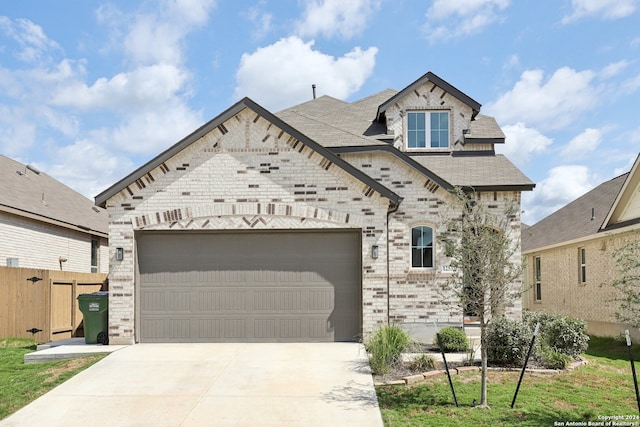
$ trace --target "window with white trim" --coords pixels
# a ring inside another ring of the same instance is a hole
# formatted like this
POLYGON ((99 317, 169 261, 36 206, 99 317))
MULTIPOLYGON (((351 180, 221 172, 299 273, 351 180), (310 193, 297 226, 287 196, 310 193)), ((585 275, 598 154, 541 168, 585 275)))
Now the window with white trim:
POLYGON ((539 255, 534 258, 534 275, 535 297, 535 301, 542 301, 541 288, 541 259, 539 255))
POLYGON ((435 149, 442 148, 449 148, 449 111, 413 111, 407 113, 407 149, 426 149, 431 148, 435 149))
POLYGON ((582 247, 581 246, 578 250, 579 268, 579 283, 581 284, 585 284, 586 282, 586 248, 582 247))
POLYGON ((99 238, 92 238, 91 243, 91 271, 92 273, 96 273, 98 272, 99 264, 98 266, 99 260, 99 253, 100 243, 98 239, 99 238))
POLYGON ((411 264, 412 268, 434 268, 434 249, 433 228, 428 226, 419 226, 411 228, 411 264))

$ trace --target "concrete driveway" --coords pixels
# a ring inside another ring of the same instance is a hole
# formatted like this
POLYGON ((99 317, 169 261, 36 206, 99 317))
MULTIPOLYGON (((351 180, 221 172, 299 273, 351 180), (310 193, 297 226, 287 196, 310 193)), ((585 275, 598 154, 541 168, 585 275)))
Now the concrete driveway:
POLYGON ((115 352, 1 422, 0 426, 155 426, 383 426, 364 347, 356 343, 270 343, 266 344, 137 344, 115 352))

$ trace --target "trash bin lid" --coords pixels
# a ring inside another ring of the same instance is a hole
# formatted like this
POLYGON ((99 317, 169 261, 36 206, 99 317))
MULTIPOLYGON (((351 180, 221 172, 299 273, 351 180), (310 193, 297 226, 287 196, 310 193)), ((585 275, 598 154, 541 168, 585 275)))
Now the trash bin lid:
POLYGON ((99 298, 108 297, 109 292, 107 291, 97 291, 97 292, 81 294, 77 296, 77 299, 93 299, 97 297, 99 298))

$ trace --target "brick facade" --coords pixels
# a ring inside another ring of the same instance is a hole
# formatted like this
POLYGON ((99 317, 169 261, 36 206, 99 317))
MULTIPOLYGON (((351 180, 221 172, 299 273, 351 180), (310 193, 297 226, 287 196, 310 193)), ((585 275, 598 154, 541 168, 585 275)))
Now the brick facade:
POLYGON ((363 324, 365 333, 371 332, 378 324, 386 322, 386 291, 385 270, 386 248, 380 236, 386 235, 386 217, 390 202, 292 137, 248 110, 244 111, 224 123, 224 132, 220 129, 215 130, 151 172, 133 188, 129 187, 110 199, 107 207, 111 213, 110 238, 113 259, 115 248, 123 247, 124 261, 112 263, 110 278, 110 336, 113 343, 134 343, 135 295, 135 231, 140 230, 225 230, 354 228, 362 230, 363 302, 363 324), (379 245, 380 256, 374 260, 370 255, 373 244, 379 245))
POLYGON ((637 232, 629 231, 619 234, 605 234, 569 244, 531 252, 524 255, 526 290, 523 299, 524 308, 533 311, 540 310, 578 318, 586 320, 589 333, 601 336, 616 336, 628 328, 636 339, 640 339, 640 332, 624 324, 618 322, 615 316, 617 305, 614 300, 619 296, 616 290, 605 284, 617 277, 618 271, 613 255, 614 251, 630 238, 638 238, 637 232), (534 259, 539 256, 541 264, 541 300, 536 301, 534 289, 534 259), (580 283, 580 271, 579 248, 586 248, 586 283, 580 283))
MULTIPOLYGON (((392 321, 408 325, 431 325, 435 322, 462 324, 463 314, 459 302, 451 296, 443 296, 440 287, 453 275, 447 268, 451 262, 436 238, 443 232, 443 216, 451 199, 451 185, 442 180, 436 183, 414 164, 382 150, 334 153, 317 144, 271 114, 243 101, 220 116, 155 159, 142 169, 98 197, 110 213, 110 343, 131 344, 136 341, 136 234, 149 230, 186 230, 197 231, 238 230, 353 229, 361 232, 362 298, 362 332, 364 339, 380 326, 392 321), (434 231, 435 266, 431 269, 412 269, 411 264, 411 228, 421 225, 432 227, 434 231), (115 260, 116 248, 123 248, 124 260, 115 260), (371 256, 374 245, 378 250, 378 258, 371 256)), ((476 111, 456 96, 438 90, 430 83, 413 91, 386 109, 387 135, 380 136, 400 151, 404 150, 403 130, 406 110, 432 108, 450 110, 451 151, 479 151, 488 158, 494 147, 490 142, 464 145, 464 135, 476 111)), ((518 213, 511 218, 511 237, 518 243, 520 235, 520 189, 507 189, 512 185, 494 180, 500 191, 480 191, 478 196, 487 198, 490 210, 501 216, 507 203, 516 203, 518 213)), ((507 315, 518 318, 522 312, 519 299, 507 309, 507 315)), ((518 187, 532 187, 532 183, 524 177, 518 187)), ((335 129, 326 129, 323 138, 334 135, 335 129)), ((304 119, 304 124, 313 130, 315 123, 304 119)), ((519 281, 512 286, 516 292, 522 287, 519 281)), ((512 261, 520 263, 519 250, 512 261)), ((335 144, 344 143, 337 134, 335 144)), ((356 134, 342 134, 347 140, 356 134)))

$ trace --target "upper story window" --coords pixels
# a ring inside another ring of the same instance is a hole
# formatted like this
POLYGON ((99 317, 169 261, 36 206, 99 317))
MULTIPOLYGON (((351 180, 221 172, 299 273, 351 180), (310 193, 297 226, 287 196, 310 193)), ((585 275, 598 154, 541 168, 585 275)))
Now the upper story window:
POLYGON ((91 272, 93 273, 97 273, 98 271, 99 253, 100 243, 98 239, 96 238, 92 238, 91 243, 91 272))
POLYGON ((407 112, 407 149, 449 148, 449 111, 421 111, 417 112, 407 112))
POLYGON ((433 228, 426 226, 420 226, 412 228, 411 245, 411 264, 413 268, 433 268, 434 264, 433 228))

